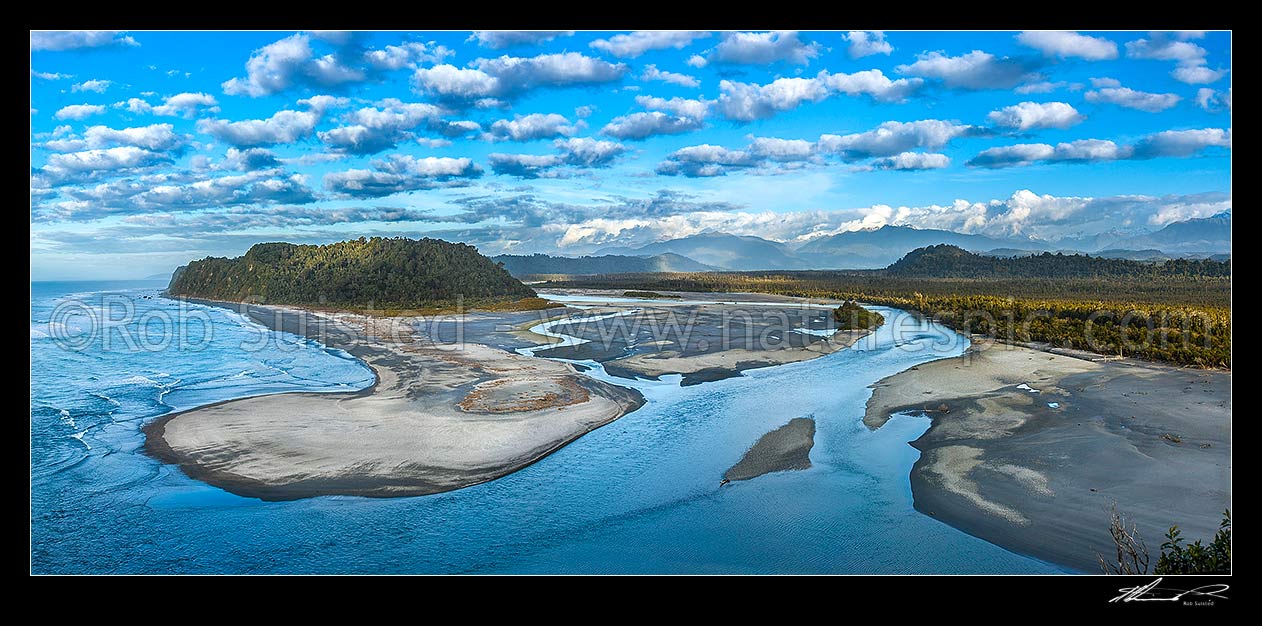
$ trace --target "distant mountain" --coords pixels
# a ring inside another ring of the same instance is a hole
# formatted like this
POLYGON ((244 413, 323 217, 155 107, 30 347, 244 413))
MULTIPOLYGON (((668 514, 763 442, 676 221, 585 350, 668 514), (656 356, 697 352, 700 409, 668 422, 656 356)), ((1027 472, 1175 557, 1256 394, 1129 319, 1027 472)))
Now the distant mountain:
POLYGON ((674 253, 665 253, 652 256, 635 256, 615 255, 572 257, 551 256, 542 254, 527 255, 502 255, 491 257, 493 261, 500 262, 508 272, 514 276, 549 274, 584 275, 619 273, 678 272, 696 272, 713 271, 715 268, 674 253))
POLYGON ((895 276, 921 278, 1095 278, 1104 277, 1141 279, 1146 276, 1165 275, 1230 276, 1230 264, 1220 261, 1177 259, 1154 263, 1120 259, 1109 259, 1081 254, 1069 255, 1046 252, 1035 255, 1006 258, 976 254, 951 245, 943 244, 916 249, 888 267, 885 272, 895 276))
POLYGON ((1209 217, 1172 223, 1153 233, 1126 238, 1113 243, 1110 247, 1124 249, 1157 249, 1172 256, 1184 253, 1220 254, 1229 252, 1231 239, 1231 212, 1225 212, 1209 217))
POLYGON ((738 236, 725 233, 703 233, 682 238, 654 243, 638 248, 621 247, 598 250, 597 254, 614 255, 654 256, 664 254, 681 255, 706 265, 728 270, 792 269, 809 267, 783 244, 753 236, 738 236))
POLYGON ((1175 257, 1171 256, 1160 250, 1154 249, 1137 250, 1119 249, 1108 249, 1092 253, 1092 256, 1113 259, 1123 259, 1139 261, 1164 261, 1175 257))
POLYGON ((904 226, 884 226, 877 229, 853 231, 813 240, 799 247, 796 251, 797 255, 810 266, 816 268, 838 268, 855 269, 884 267, 897 260, 912 250, 930 245, 947 244, 970 250, 991 250, 997 248, 1038 251, 1046 250, 1049 246, 1042 242, 1017 239, 1001 239, 988 236, 933 229, 921 229, 904 226))

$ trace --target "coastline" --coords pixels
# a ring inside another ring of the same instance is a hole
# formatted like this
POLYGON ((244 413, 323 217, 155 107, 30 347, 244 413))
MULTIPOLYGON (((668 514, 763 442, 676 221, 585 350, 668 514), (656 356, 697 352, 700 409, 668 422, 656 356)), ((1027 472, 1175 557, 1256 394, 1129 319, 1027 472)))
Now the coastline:
POLYGON ((875 383, 863 422, 875 430, 896 412, 924 415, 932 420, 929 430, 910 444, 922 452, 910 475, 915 509, 961 530, 1011 550, 1088 573, 1099 573, 1098 556, 1115 552, 1108 530, 1111 505, 1137 524, 1155 563, 1165 529, 1177 523, 1189 540, 1211 538, 1224 509, 1230 507, 1230 372, 1179 368, 1130 359, 1096 361, 1008 344, 974 344, 964 355, 918 365, 875 383))
POLYGON ((643 398, 637 391, 596 381, 559 362, 524 357, 480 344, 464 344, 457 350, 413 344, 408 329, 392 328, 397 343, 381 336, 382 327, 368 319, 360 326, 296 308, 189 299, 193 303, 233 310, 270 329, 293 333, 351 354, 373 370, 375 382, 360 391, 326 393, 297 392, 238 398, 156 418, 143 426, 145 453, 181 468, 189 476, 243 496, 271 500, 287 500, 324 495, 387 497, 436 493, 481 483, 521 469, 594 429, 642 406, 643 398), (512 395, 523 386, 545 389, 543 396, 527 401, 512 395), (462 407, 459 402, 477 393, 478 404, 462 407), (291 423, 305 415, 306 422, 297 427, 291 423))

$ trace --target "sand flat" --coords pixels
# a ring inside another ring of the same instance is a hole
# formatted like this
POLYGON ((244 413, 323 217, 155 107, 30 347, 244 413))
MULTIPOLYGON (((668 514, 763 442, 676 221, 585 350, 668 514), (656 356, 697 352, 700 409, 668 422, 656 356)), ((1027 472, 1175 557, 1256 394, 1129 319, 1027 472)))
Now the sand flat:
MULTIPOLYGON (((569 364, 530 357, 475 343, 444 347, 411 341, 411 335, 380 327, 386 322, 345 316, 312 322, 332 345, 347 348, 376 372, 378 382, 368 390, 346 394, 294 393, 233 400, 166 416, 145 426, 147 450, 162 460, 180 465, 187 474, 238 494, 276 500, 335 494, 378 496, 420 495, 450 490, 490 480, 530 464, 576 438, 643 405, 640 393, 582 376, 569 364)), ((309 314, 289 308, 281 314, 291 321, 309 314)))
POLYGON ((963 356, 923 364, 876 383, 863 422, 877 429, 894 413, 921 413, 933 419, 931 428, 912 445, 923 452, 910 474, 916 509, 996 544, 1083 571, 1097 573, 1096 553, 1109 554, 1108 509, 1113 503, 1137 524, 1155 558, 1166 528, 1177 523, 1189 539, 1211 537, 1231 499, 1230 464, 1230 371, 1179 368, 1127 359, 1097 362, 1005 344, 978 345, 963 356), (1162 437, 1173 433, 1180 443, 1162 437))

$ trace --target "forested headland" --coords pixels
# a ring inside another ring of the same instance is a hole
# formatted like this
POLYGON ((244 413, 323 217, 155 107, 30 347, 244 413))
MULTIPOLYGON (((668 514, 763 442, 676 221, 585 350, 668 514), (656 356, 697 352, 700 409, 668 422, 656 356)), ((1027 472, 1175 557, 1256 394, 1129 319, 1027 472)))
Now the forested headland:
POLYGON ((174 276, 168 290, 168 295, 229 301, 347 308, 357 310, 411 310, 448 309, 458 306, 503 308, 524 300, 528 308, 537 308, 536 293, 516 279, 496 263, 479 253, 473 246, 434 239, 362 238, 325 245, 298 245, 287 243, 262 243, 254 245, 243 256, 234 258, 209 257, 193 262, 174 276))

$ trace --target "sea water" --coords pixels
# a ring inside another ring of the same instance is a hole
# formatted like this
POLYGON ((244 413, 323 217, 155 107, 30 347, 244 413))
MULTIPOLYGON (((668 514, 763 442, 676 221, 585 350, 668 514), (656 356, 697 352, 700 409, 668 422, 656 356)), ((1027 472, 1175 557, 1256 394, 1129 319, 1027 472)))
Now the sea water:
POLYGON ((432 496, 386 499, 333 496, 278 503, 239 497, 192 479, 142 453, 141 424, 165 413, 233 398, 289 391, 346 391, 371 385, 372 372, 348 355, 295 336, 268 331, 232 312, 162 299, 159 283, 33 283, 31 314, 31 561, 35 573, 646 573, 1057 573, 1061 569, 974 538, 913 510, 908 474, 919 453, 908 444, 928 427, 927 419, 900 415, 875 432, 861 425, 869 384, 921 362, 962 352, 964 340, 936 324, 895 334, 891 324, 848 349, 807 362, 747 371, 743 377, 680 388, 678 376, 630 382, 591 368, 590 375, 641 389, 647 405, 511 475, 480 485, 432 496), (795 417, 813 417, 817 426, 811 469, 777 473, 719 487, 719 478, 760 436, 795 417), (117 341, 64 347, 91 314, 132 301, 136 320, 117 328, 117 341), (158 350, 121 340, 125 331, 140 337, 170 316, 187 339, 158 350))

